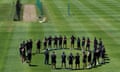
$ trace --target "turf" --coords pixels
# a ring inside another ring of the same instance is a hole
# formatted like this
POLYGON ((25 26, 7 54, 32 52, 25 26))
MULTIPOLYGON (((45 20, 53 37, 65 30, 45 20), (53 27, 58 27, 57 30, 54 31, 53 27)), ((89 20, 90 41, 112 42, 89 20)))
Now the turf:
MULTIPOLYGON (((68 0, 41 0, 43 3, 45 15, 47 17, 48 21, 45 23, 41 24, 38 22, 31 22, 33 23, 27 22, 21 22, 23 21, 17 22, 13 22, 12 19, 14 14, 13 3, 16 0, 1 0, 0 3, 0 72, 69 72, 70 70, 63 69, 53 70, 52 71, 51 66, 44 65, 44 61, 43 60, 44 58, 43 54, 34 55, 32 60, 32 64, 35 66, 29 67, 26 63, 22 65, 19 55, 18 47, 19 49, 19 43, 25 40, 32 38, 34 43, 33 52, 35 52, 36 48, 35 43, 37 39, 41 39, 41 40, 46 36, 53 35, 51 36, 58 35, 56 36, 63 35, 67 35, 68 39, 69 39, 71 35, 75 35, 77 38, 78 36, 83 37, 81 36, 90 37, 92 41, 96 35, 97 38, 102 38, 104 42, 107 52, 108 55, 110 59, 109 63, 106 64, 96 68, 93 68, 89 70, 80 70, 81 71, 84 72, 120 72, 120 56, 119 58, 120 53, 119 49, 120 43, 119 44, 120 38, 120 8, 119 3, 120 5, 120 0, 74 0, 70 0, 70 8, 71 6, 70 12, 71 16, 68 16, 67 11, 67 6, 68 0)), ((79 51, 74 50, 56 50, 57 58, 57 65, 58 69, 60 66, 60 54, 64 51, 68 54, 71 52, 75 53, 79 51)), ((23 5, 24 4, 34 4, 37 3, 33 0, 22 0, 23 5)), ((70 72, 79 72, 79 71, 79 70, 73 70, 70 72)), ((70 43, 69 42, 68 47, 70 47, 70 43)), ((81 62, 81 66, 82 68, 82 64, 81 62)), ((93 47, 92 45, 91 48, 93 47)))

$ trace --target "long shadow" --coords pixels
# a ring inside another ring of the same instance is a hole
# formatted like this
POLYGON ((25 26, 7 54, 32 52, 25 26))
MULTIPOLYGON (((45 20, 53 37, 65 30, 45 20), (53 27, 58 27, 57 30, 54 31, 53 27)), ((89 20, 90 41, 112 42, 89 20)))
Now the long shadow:
POLYGON ((65 49, 66 50, 70 48, 49 48, 51 49, 47 49, 50 51, 57 50, 64 50, 65 49))
MULTIPOLYGON (((72 48, 70 48, 48 48, 48 51, 61 50, 68 50, 72 48)), ((74 50, 82 50, 78 48, 73 48, 71 49, 74 50)), ((42 50, 43 51, 39 53, 41 54, 44 54, 45 50, 46 49, 42 50)), ((32 55, 36 55, 38 53, 32 53, 32 55)))
POLYGON ((31 67, 38 67, 38 65, 30 64, 32 65, 28 65, 31 67))
POLYGON ((32 53, 33 56, 37 54, 38 53, 32 53))
POLYGON ((56 68, 56 70, 61 70, 63 68, 56 68))

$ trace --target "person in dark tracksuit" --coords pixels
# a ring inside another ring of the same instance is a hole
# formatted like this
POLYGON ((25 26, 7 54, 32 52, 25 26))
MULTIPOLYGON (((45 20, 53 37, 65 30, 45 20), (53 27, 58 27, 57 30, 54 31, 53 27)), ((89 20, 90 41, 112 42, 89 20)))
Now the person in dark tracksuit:
POLYGON ((54 51, 51 56, 51 61, 52 69, 56 69, 56 55, 54 51))
POLYGON ((106 51, 104 45, 103 46, 101 52, 101 56, 102 60, 101 64, 104 64, 105 62, 105 53, 106 51))
POLYGON ((20 20, 20 16, 21 8, 22 4, 21 6, 20 0, 17 0, 16 5, 16 10, 17 20, 20 20))
POLYGON ((63 48, 67 48, 67 38, 68 37, 64 36, 63 41, 63 48))
POLYGON ((103 39, 99 38, 99 47, 102 48, 103 44, 102 40, 103 39))
POLYGON ((32 53, 31 49, 29 49, 28 52, 28 61, 29 67, 31 65, 32 53))
POLYGON ((96 65, 99 65, 100 63, 99 58, 100 60, 100 48, 97 48, 96 51, 96 65))
POLYGON ((77 48, 81 50, 81 45, 80 41, 81 41, 79 37, 78 36, 77 43, 77 48))
POLYGON ((74 48, 75 39, 76 39, 72 34, 71 39, 71 48, 74 48))
POLYGON ((90 50, 90 41, 89 36, 87 39, 86 50, 90 50))
POLYGON ((51 48, 52 48, 52 36, 49 36, 48 39, 48 47, 51 48))
POLYGON ((63 68, 63 65, 65 69, 66 67, 66 55, 64 51, 61 56, 62 62, 61 60, 62 64, 61 62, 61 68, 63 68))
POLYGON ((27 52, 26 50, 27 56, 27 62, 29 65, 30 66, 31 65, 32 53, 32 40, 30 39, 31 40, 27 40, 26 47, 27 52))
POLYGON ((54 48, 58 48, 58 37, 56 35, 54 38, 54 48))
POLYGON ((69 68, 72 69, 73 67, 73 63, 74 57, 72 53, 70 53, 70 55, 68 57, 69 64, 69 68))
POLYGON ((32 38, 31 40, 30 38, 29 43, 31 51, 32 53, 33 43, 32 38))
POLYGON ((94 41, 94 49, 95 51, 98 47, 98 41, 95 36, 94 41))
POLYGON ((41 43, 41 41, 39 39, 36 44, 37 48, 36 53, 40 53, 41 43))
POLYGON ((24 40, 21 44, 21 47, 26 47, 26 42, 24 40))
POLYGON ((62 48, 63 39, 61 35, 60 34, 59 41, 59 48, 62 48))
POLYGON ((30 45, 28 39, 26 42, 26 57, 28 63, 28 52, 30 49, 30 45))
POLYGON ((44 49, 47 49, 47 39, 46 36, 43 42, 44 46, 44 49))
POLYGON ((99 46, 100 52, 102 50, 103 44, 102 40, 103 39, 99 38, 99 46))
POLYGON ((96 67, 96 61, 97 57, 96 54, 96 50, 94 48, 93 54, 92 65, 94 67, 96 67))
POLYGON ((87 65, 87 56, 85 52, 83 52, 83 69, 85 69, 87 65))
POLYGON ((87 57, 88 61, 88 67, 86 68, 91 68, 91 62, 92 54, 90 50, 89 49, 87 57))
POLYGON ((80 56, 78 52, 75 57, 75 67, 76 69, 80 69, 80 56))
POLYGON ((84 51, 85 43, 85 37, 82 37, 82 48, 84 51))
POLYGON ((24 45, 23 47, 21 43, 19 50, 20 56, 23 64, 24 61, 25 63, 26 57, 25 52, 25 48, 24 45))
POLYGON ((47 48, 44 54, 45 56, 45 58, 44 63, 47 64, 49 64, 49 52, 47 48))

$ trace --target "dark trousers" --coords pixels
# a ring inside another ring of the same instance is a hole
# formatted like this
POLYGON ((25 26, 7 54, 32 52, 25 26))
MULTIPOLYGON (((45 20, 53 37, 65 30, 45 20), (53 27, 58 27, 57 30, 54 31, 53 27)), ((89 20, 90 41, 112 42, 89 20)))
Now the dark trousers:
POLYGON ((45 58, 45 64, 49 64, 49 59, 47 58, 45 58))

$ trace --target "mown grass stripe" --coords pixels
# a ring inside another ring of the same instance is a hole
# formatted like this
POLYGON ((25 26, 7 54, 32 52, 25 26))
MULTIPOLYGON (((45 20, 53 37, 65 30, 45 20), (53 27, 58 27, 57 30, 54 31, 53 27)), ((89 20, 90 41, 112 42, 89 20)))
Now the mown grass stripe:
MULTIPOLYGON (((85 8, 89 10, 89 13, 93 13, 91 14, 95 16, 94 17, 97 17, 99 19, 97 23, 97 21, 94 21, 94 19, 92 19, 93 22, 98 25, 100 24, 101 24, 106 25, 104 27, 106 28, 103 29, 103 26, 100 25, 103 31, 105 32, 104 29, 105 29, 107 28, 105 27, 110 28, 106 26, 111 26, 106 22, 104 21, 106 20, 104 20, 98 15, 90 9, 85 6, 85 5, 81 3, 85 8), (98 24, 98 23, 99 23, 99 24, 98 24)), ((78 2, 80 2, 79 0, 78 2)), ((94 18, 92 17, 90 17, 92 18, 94 18)), ((74 2, 75 2, 75 1, 74 0, 74 2)), ((76 3, 77 3, 77 2, 76 1, 76 3)), ((114 29, 115 29, 115 28, 114 27, 114 29)), ((109 34, 109 33, 108 32, 108 34, 109 34)), ((111 36, 111 35, 110 34, 110 36, 111 36)))
POLYGON ((65 30, 68 31, 69 31, 69 28, 70 27, 65 25, 68 23, 64 18, 59 10, 55 4, 53 0, 53 4, 52 2, 48 4, 50 4, 51 7, 52 5, 53 10, 52 8, 51 12, 52 10, 54 15, 50 16, 54 19, 52 20, 54 25, 58 30, 59 31, 60 29, 60 31, 64 29, 65 32, 65 30), (66 29, 64 28, 67 27, 66 29), (64 25, 64 26, 63 27, 63 25, 64 25), (67 30, 67 29, 68 29, 68 30, 67 30))
POLYGON ((19 56, 19 45, 24 39, 25 41, 25 37, 29 37, 27 35, 27 31, 25 30, 26 28, 26 26, 23 22, 23 24, 17 23, 15 23, 14 26, 14 28, 11 34, 13 35, 11 36, 10 37, 10 41, 8 41, 9 43, 8 47, 7 45, 8 49, 8 53, 5 55, 7 55, 5 61, 6 59, 4 71, 2 72, 9 72, 7 71, 12 72, 17 71, 18 72, 22 72, 20 71, 24 72, 29 71, 29 67, 28 66, 24 67, 23 68, 23 64, 22 64, 20 59, 19 56), (21 30, 22 25, 24 28, 22 29, 24 29, 24 33, 20 34, 19 34, 21 30), (25 27, 23 26, 25 25, 25 27), (14 61, 15 59, 15 63, 14 61), (20 66, 17 66, 18 65, 20 66))
MULTIPOLYGON (((109 6, 105 5, 99 1, 95 1, 95 0, 94 1, 97 5, 98 6, 103 9, 107 9, 107 10, 106 14, 107 13, 110 15, 119 15, 119 12, 112 10, 109 6)), ((119 17, 115 16, 111 16, 113 17, 113 19, 119 20, 119 17)))
MULTIPOLYGON (((7 40, 10 40, 11 34, 10 32, 1 32, 0 34, 0 38, 2 38, 0 41, 0 55, 1 53, 0 60, 0 72, 3 72, 4 70, 5 65, 6 61, 6 58, 8 50, 8 46, 10 42, 7 40)), ((1 24, 0 29, 5 26, 4 25, 4 24, 1 24)), ((5 31, 7 31, 7 29, 9 28, 5 27, 5 31)))
MULTIPOLYGON (((107 22, 105 18, 104 20, 108 23, 109 23, 108 28, 109 26, 109 30, 113 29, 115 31, 119 31, 119 28, 113 24, 108 21, 107 22), (110 25, 112 26, 110 28, 109 24, 110 25)), ((111 31, 107 31, 108 32, 112 33, 111 32, 111 31)), ((116 35, 115 34, 111 34, 114 35, 115 35, 116 38, 116 35)), ((95 4, 94 6, 96 6, 95 4)), ((102 8, 101 7, 101 9, 102 9, 102 8)), ((107 15, 107 14, 106 13, 106 15, 107 15)), ((106 24, 105 23, 105 25, 106 25, 106 24)), ((113 36, 113 37, 114 37, 114 36, 113 36)))

